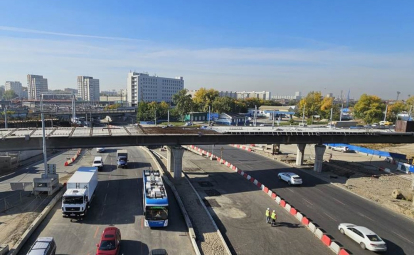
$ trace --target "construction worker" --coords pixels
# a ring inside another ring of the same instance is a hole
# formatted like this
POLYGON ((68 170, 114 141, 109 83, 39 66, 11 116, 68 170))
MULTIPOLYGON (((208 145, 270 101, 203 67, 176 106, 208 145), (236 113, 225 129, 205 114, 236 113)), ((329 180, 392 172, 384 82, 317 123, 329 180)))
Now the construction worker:
POLYGON ((269 223, 270 223, 270 210, 268 207, 265 213, 266 217, 266 222, 269 223))
POLYGON ((273 226, 271 227, 276 226, 276 222, 277 216, 275 211, 274 209, 271 215, 271 219, 272 221, 271 226, 273 226))

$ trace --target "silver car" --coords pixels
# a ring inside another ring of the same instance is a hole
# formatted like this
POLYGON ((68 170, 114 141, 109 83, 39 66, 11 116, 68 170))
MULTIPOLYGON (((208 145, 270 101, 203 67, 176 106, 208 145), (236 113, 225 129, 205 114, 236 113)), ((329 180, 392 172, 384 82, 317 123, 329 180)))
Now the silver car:
POLYGON ((56 251, 56 244, 53 237, 39 237, 31 247, 27 255, 55 255, 56 251))

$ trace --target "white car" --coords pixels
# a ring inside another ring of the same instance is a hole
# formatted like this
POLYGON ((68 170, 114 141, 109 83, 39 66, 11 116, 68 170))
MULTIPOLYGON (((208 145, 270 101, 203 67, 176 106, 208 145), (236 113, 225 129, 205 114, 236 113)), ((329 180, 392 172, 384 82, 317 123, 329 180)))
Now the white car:
POLYGON ((96 148, 96 152, 100 153, 105 152, 105 148, 101 147, 100 148, 96 148))
POLYGON ((344 153, 349 151, 349 147, 345 146, 342 146, 338 147, 330 147, 333 149, 331 150, 343 152, 344 153))
POLYGON ((386 243, 376 234, 368 228, 362 226, 358 226, 350 223, 340 223, 338 228, 341 233, 346 235, 352 239, 359 244, 362 249, 367 249, 371 251, 386 251, 387 249, 386 243))
POLYGON ((286 181, 289 185, 300 185, 302 184, 302 180, 300 176, 294 173, 290 172, 282 172, 278 174, 279 181, 280 180, 286 181))

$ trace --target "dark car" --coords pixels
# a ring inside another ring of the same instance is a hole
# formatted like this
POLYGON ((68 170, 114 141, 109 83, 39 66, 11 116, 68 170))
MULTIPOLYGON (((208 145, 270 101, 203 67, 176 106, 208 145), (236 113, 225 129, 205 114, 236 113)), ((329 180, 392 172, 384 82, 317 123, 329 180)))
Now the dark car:
POLYGON ((39 237, 31 247, 27 255, 55 255, 56 251, 56 244, 53 237, 39 237))
POLYGON ((101 237, 100 243, 97 244, 97 250, 96 255, 118 255, 120 252, 120 248, 121 234, 119 229, 115 227, 108 227, 104 229, 104 230, 101 237))

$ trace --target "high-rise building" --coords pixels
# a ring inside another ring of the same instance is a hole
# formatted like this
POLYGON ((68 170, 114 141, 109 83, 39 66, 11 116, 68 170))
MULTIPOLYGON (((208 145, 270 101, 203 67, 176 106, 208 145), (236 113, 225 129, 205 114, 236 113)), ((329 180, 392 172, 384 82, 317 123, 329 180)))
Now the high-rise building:
POLYGON ((11 90, 15 91, 14 92, 19 98, 22 97, 22 86, 21 82, 17 81, 6 81, 5 86, 5 91, 11 90))
POLYGON ((43 76, 39 75, 34 75, 28 74, 27 77, 28 97, 29 100, 40 100, 41 98, 41 94, 44 93, 48 92, 48 83, 47 79, 43 78, 43 76))
POLYGON ((78 92, 78 97, 85 101, 99 101, 100 95, 99 79, 94 79, 93 77, 83 76, 78 76, 77 78, 78 92))
POLYGON ((146 73, 129 72, 127 80, 127 99, 128 103, 132 106, 137 106, 140 101, 149 102, 155 101, 156 102, 172 102, 172 98, 174 94, 177 94, 180 90, 184 89, 184 82, 183 77, 169 78, 154 76, 150 76, 146 73))
POLYGON ((236 92, 237 96, 237 99, 241 99, 254 98, 265 100, 270 100, 271 98, 271 92, 267 91, 257 92, 254 91, 250 92, 243 91, 241 92, 236 92))

